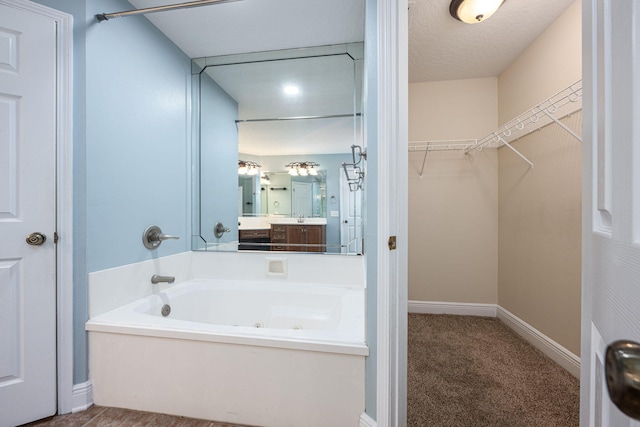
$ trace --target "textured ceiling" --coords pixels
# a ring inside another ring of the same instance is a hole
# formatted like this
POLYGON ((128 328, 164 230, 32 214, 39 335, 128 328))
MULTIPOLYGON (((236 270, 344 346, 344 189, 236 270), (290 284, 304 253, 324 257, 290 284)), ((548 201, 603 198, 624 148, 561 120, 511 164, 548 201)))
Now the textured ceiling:
POLYGON ((500 9, 489 20, 473 25, 465 24, 451 17, 449 10, 450 0, 409 0, 409 82, 416 82, 450 80, 497 76, 559 16, 574 0, 506 0, 500 9))

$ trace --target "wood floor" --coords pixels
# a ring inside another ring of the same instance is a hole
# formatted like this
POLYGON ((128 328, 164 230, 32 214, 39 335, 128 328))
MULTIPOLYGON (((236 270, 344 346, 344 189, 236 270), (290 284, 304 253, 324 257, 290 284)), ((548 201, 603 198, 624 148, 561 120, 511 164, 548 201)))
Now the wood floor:
POLYGON ((157 427, 161 426, 174 427, 247 427, 234 424, 215 422, 168 415, 144 412, 115 408, 111 408, 96 406, 90 408, 81 412, 53 417, 27 424, 21 427, 126 427, 157 427))

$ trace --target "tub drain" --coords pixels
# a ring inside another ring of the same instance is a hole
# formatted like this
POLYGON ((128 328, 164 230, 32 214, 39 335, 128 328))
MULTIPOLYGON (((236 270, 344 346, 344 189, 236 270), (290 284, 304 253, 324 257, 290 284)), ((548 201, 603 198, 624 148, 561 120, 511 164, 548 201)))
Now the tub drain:
POLYGON ((264 326, 262 322, 260 321, 258 321, 254 323, 254 327, 257 328, 262 328, 264 326))
POLYGON ((161 311, 162 316, 166 317, 167 316, 170 314, 171 310, 171 308, 169 304, 166 304, 162 306, 161 311))

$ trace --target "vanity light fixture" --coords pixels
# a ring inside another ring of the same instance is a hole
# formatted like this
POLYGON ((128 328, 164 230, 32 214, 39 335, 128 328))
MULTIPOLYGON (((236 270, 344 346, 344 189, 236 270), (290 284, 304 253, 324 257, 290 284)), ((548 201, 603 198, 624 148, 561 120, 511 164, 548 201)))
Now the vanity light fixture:
POLYGON ((261 165, 257 163, 252 161, 238 160, 238 175, 256 175, 259 173, 259 169, 261 165))
POLYGON ((455 18, 463 22, 471 24, 482 22, 492 16, 504 2, 504 0, 452 0, 450 6, 450 14, 455 18))
POLYGON ((309 175, 316 176, 318 173, 316 168, 321 165, 317 163, 309 161, 303 162, 292 162, 285 165, 285 167, 289 169, 288 173, 293 176, 305 176, 309 175))

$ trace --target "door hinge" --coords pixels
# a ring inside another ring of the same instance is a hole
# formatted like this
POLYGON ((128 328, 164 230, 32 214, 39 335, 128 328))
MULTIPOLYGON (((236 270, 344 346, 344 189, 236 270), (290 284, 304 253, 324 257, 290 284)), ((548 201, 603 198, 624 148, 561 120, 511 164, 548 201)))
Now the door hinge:
POLYGON ((396 250, 396 236, 390 236, 388 240, 388 246, 389 250, 396 250))
POLYGON ((58 242, 58 233, 56 232, 54 232, 54 235, 53 240, 54 244, 57 244, 58 242))

